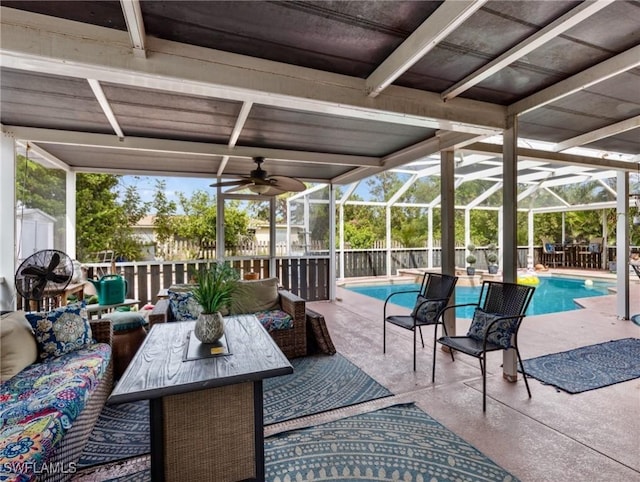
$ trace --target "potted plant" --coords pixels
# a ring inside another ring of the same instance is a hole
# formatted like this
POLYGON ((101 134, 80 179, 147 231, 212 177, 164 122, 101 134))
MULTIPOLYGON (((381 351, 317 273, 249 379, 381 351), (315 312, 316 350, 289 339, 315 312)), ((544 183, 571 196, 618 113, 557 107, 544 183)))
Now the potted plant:
POLYGON ((469 266, 467 266, 467 276, 475 276, 475 266, 474 266, 477 261, 475 254, 476 248, 474 244, 467 245, 467 250, 469 251, 469 255, 467 255, 466 260, 469 266))
POLYGON ((221 310, 229 307, 234 293, 239 285, 239 275, 230 265, 223 263, 215 263, 207 270, 202 271, 195 275, 197 285, 192 289, 193 298, 202 306, 203 310, 196 321, 194 335, 203 343, 215 343, 224 335, 224 324, 221 310))
POLYGON ((498 266, 497 264, 498 260, 498 256, 496 251, 497 249, 496 244, 490 243, 487 247, 487 252, 486 257, 488 268, 489 274, 497 274, 498 270, 498 266))

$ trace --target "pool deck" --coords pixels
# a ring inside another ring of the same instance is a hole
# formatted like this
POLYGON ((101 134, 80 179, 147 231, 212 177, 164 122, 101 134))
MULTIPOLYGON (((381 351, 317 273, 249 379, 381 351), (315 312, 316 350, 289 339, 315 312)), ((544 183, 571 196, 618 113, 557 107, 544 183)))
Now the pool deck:
MULTIPOLYGON (((393 326, 388 327, 387 354, 382 353, 382 302, 339 287, 336 302, 309 302, 310 308, 323 314, 337 350, 394 393, 395 397, 314 417, 313 423, 381 407, 389 403, 413 401, 434 418, 466 440, 522 481, 640 481, 640 379, 633 380, 572 396, 529 378, 533 398, 528 398, 523 382, 510 383, 502 378, 502 355, 489 353, 487 368, 487 413, 482 413, 482 379, 477 360, 460 354, 453 363, 447 354, 438 349, 435 385, 431 383, 433 333, 430 327, 424 330, 426 348, 418 347, 418 371, 412 372, 412 333, 393 326)), ((628 320, 619 320, 615 314, 615 294, 580 300, 584 308, 561 313, 526 317, 520 332, 520 349, 524 359, 621 338, 640 337, 640 327, 628 320)), ((615 279, 614 274, 581 270, 553 269, 549 272, 592 278, 615 279)), ((640 313, 640 285, 635 278, 630 289, 630 313, 640 313)), ((458 333, 466 332, 469 320, 457 320, 458 333)), ((407 312, 406 308, 397 307, 400 313, 407 312)))

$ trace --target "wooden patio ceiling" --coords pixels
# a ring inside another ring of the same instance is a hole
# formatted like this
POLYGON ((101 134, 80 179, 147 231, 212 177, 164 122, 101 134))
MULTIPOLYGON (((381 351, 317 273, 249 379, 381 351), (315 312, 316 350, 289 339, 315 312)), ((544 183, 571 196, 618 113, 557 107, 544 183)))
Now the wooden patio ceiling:
POLYGON ((519 137, 548 144, 550 150, 523 149, 526 159, 548 164, 551 175, 566 176, 568 169, 577 175, 596 169, 637 171, 640 149, 640 1, 506 1, 396 1, 285 2, 123 1, 2 1, 1 14, 0 122, 5 133, 30 146, 42 157, 65 169, 133 174, 235 177, 253 168, 251 156, 267 156, 269 174, 295 176, 307 181, 345 184, 421 159, 445 149, 462 149, 493 154, 500 163, 500 147, 482 141, 505 128, 507 116, 517 116, 519 137), (594 149, 575 154, 579 146, 594 149))

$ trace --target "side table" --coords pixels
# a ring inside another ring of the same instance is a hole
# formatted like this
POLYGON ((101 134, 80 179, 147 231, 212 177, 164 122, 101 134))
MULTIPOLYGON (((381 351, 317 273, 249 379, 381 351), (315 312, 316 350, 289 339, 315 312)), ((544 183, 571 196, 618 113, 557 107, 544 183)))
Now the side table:
POLYGON ((89 318, 91 318, 93 314, 97 314, 98 319, 102 318, 102 314, 110 311, 116 308, 124 306, 131 306, 138 305, 141 301, 134 299, 126 299, 121 303, 107 305, 93 304, 86 305, 86 307, 89 318))
POLYGON ((196 322, 157 323, 153 326, 106 403, 120 403, 149 399, 151 430, 151 473, 153 481, 191 481, 212 480, 226 482, 241 480, 264 481, 264 440, 262 379, 293 373, 293 367, 254 315, 238 315, 225 318, 225 335, 231 354, 190 360, 184 360, 185 349, 196 322))

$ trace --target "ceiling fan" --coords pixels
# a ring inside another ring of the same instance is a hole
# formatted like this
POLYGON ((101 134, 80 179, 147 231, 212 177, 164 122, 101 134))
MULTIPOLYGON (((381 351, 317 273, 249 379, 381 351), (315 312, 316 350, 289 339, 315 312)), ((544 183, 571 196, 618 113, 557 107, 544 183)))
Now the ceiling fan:
POLYGON ((238 186, 227 191, 228 192, 240 190, 246 188, 257 194, 268 195, 276 195, 288 192, 300 192, 306 189, 305 183, 295 178, 284 176, 269 176, 267 172, 261 168, 261 164, 265 161, 265 157, 254 157, 253 160, 257 164, 257 168, 251 171, 249 176, 242 176, 242 179, 221 182, 210 185, 212 187, 238 186))

